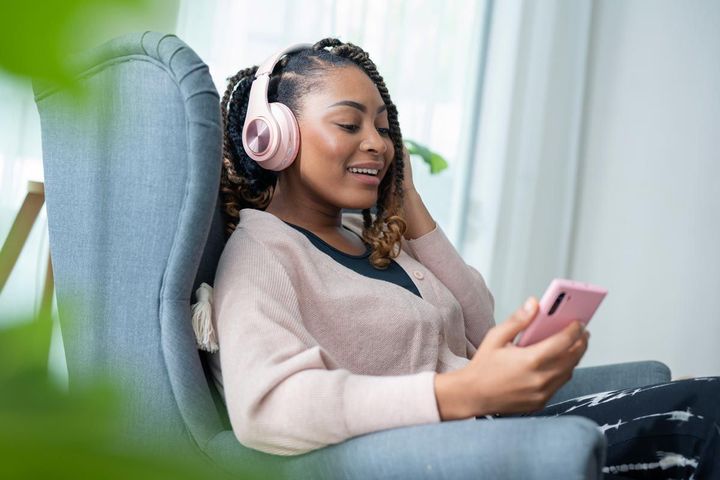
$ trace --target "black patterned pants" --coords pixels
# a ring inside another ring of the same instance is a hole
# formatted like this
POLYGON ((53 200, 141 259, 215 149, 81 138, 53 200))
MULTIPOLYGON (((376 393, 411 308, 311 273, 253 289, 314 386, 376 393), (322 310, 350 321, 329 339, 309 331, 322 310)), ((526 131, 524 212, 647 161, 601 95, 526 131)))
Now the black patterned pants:
POLYGON ((701 377, 642 387, 598 393, 568 400, 548 406, 540 411, 519 416, 545 416, 578 415, 595 421, 606 437, 608 446, 604 473, 619 477, 650 479, 720 479, 720 377, 701 377))

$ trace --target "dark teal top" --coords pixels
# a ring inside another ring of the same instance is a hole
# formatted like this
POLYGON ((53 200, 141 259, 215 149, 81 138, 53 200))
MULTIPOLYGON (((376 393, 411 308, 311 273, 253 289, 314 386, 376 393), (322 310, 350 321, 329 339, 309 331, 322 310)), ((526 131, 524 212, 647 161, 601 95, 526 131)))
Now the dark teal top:
MULTIPOLYGON (((377 269, 370 263, 369 258, 372 251, 371 246, 363 241, 366 247, 365 253, 360 255, 354 255, 348 254, 337 249, 330 245, 312 232, 296 225, 284 222, 304 234, 314 246, 344 266, 358 273, 367 277, 396 284, 406 289, 412 293, 422 298, 420 293, 416 286, 405 271, 398 263, 391 259, 390 263, 386 269, 377 269)), ((357 234, 347 227, 342 226, 347 230, 357 234)))

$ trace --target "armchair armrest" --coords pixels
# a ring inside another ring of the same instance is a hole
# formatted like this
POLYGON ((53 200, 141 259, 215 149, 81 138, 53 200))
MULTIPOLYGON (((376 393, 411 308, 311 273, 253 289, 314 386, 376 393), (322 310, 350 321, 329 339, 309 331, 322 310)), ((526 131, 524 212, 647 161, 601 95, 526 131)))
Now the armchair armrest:
POLYGON ((658 361, 641 361, 591 367, 579 368, 574 371, 572 379, 557 392, 549 401, 548 405, 564 401, 573 398, 598 392, 623 389, 667 382, 671 381, 671 373, 669 367, 658 361))
POLYGON ((605 457, 605 439, 595 423, 583 417, 569 415, 559 418, 515 418, 488 420, 461 420, 391 429, 367 434, 299 456, 287 457, 272 456, 248 449, 238 443, 231 431, 222 432, 209 443, 205 452, 227 470, 239 474, 246 473, 253 460, 271 463, 276 478, 311 479, 336 479, 405 478, 438 480, 490 478, 501 480, 507 479, 546 480, 562 478, 600 479, 605 457))

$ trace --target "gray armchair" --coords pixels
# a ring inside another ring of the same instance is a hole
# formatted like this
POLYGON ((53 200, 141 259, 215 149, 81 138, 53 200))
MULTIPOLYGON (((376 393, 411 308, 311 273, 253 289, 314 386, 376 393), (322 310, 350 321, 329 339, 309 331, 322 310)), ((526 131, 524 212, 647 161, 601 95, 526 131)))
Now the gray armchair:
MULTIPOLYGON (((190 318, 191 294, 202 281, 211 283, 224 242, 220 212, 217 207, 221 152, 221 130, 218 95, 205 64, 176 36, 147 32, 121 37, 76 57, 77 76, 88 91, 88 102, 82 103, 66 91, 34 84, 41 120, 50 243, 61 324, 71 386, 91 381, 98 375, 111 374, 129 396, 124 412, 127 417, 126 432, 135 442, 152 446, 157 439, 238 473, 257 467, 269 478, 405 478, 452 479, 477 478, 510 479, 601 478, 605 441, 594 422, 578 417, 445 422, 376 432, 297 457, 275 457, 243 447, 232 434, 223 405, 206 374, 205 362, 195 347, 190 318)), ((554 400, 591 392, 668 381, 668 367, 654 361, 580 369, 554 400)))

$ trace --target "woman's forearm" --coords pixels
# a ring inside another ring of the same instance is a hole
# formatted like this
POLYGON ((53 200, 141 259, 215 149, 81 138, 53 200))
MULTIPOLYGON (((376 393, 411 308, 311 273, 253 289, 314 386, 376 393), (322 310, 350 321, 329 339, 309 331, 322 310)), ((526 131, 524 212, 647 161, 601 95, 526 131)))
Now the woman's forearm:
POLYGON ((407 240, 416 239, 430 232, 436 228, 436 224, 416 190, 405 191, 404 206, 403 204, 404 216, 407 226, 404 236, 407 240))

